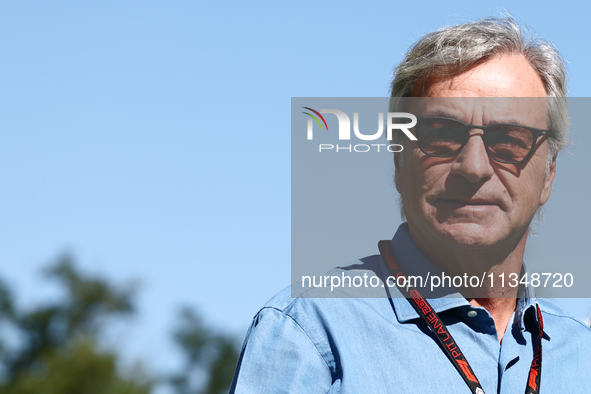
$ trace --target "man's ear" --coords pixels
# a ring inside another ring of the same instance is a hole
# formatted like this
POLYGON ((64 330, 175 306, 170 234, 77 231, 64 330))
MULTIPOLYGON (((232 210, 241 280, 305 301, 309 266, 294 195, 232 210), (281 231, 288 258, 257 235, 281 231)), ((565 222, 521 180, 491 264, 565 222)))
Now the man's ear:
POLYGON ((540 200, 540 206, 544 205, 548 200, 550 196, 552 188, 552 184, 555 177, 556 171, 556 157, 554 157, 548 173, 545 178, 540 200))
POLYGON ((394 152, 394 159, 395 169, 394 180, 396 188, 399 193, 401 193, 400 177, 401 165, 401 154, 400 152, 396 152, 395 154, 394 152))

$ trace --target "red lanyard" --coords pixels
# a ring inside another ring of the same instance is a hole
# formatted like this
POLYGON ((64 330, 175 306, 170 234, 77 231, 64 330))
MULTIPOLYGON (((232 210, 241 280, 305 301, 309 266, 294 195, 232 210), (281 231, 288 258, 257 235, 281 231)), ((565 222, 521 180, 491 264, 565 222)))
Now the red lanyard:
MULTIPOLYGON (((398 287, 418 313, 428 325, 436 337, 448 358, 458 371, 466 383, 474 394, 485 394, 470 365, 454 339, 443 322, 428 302, 417 289, 413 289, 409 290, 403 287, 398 287)), ((527 394, 535 394, 539 393, 541 374, 542 350, 543 323, 542 316, 539 306, 536 301, 538 320, 538 331, 536 348, 532 362, 525 392, 527 394)), ((406 277, 392 250, 390 241, 380 241, 378 244, 381 255, 392 275, 396 278, 400 276, 406 277)))

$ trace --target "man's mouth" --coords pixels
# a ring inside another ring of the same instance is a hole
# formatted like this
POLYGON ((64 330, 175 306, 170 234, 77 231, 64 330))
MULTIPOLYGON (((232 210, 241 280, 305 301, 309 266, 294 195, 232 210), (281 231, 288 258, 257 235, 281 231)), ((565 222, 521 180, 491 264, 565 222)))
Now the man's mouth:
POLYGON ((472 206, 476 207, 481 206, 485 207, 490 206, 494 206, 501 207, 498 203, 490 200, 482 199, 460 199, 448 198, 444 198, 439 200, 445 204, 460 207, 468 206, 472 206))

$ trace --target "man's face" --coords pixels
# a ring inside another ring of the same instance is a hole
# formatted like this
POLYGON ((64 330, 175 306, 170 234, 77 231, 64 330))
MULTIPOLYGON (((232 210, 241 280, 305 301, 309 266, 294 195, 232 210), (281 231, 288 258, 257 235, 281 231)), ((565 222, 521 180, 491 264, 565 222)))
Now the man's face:
MULTIPOLYGON (((396 157, 396 186, 401 196, 411 235, 418 245, 435 253, 442 247, 474 249, 493 247, 514 248, 520 242, 525 242, 529 225, 537 209, 548 200, 555 171, 555 163, 546 177, 547 143, 546 138, 539 139, 532 157, 523 164, 502 164, 488 157, 481 135, 483 130, 473 129, 467 143, 457 156, 450 158, 440 158, 425 155, 415 142, 404 146, 402 167, 396 157)), ((515 123, 541 129, 547 129, 546 107, 538 104, 540 100, 505 100, 490 106, 491 99, 476 99, 480 97, 546 97, 546 92, 537 73, 522 56, 503 55, 494 58, 458 76, 436 82, 428 88, 426 96, 456 98, 448 100, 434 100, 424 107, 408 109, 419 116, 441 116, 446 113, 467 124, 485 126, 495 123, 515 123)))

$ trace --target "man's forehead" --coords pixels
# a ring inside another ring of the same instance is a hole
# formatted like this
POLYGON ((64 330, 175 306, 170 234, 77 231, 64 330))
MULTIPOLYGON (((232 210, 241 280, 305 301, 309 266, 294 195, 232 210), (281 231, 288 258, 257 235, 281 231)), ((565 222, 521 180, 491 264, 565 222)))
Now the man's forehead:
POLYGON ((501 54, 493 57, 480 64, 457 75, 432 81, 425 91, 426 101, 414 109, 418 116, 449 116, 472 124, 505 123, 517 123, 545 129, 547 125, 547 108, 545 100, 547 94, 539 74, 522 55, 501 54))
POLYGON ((493 57, 476 66, 456 75, 445 78, 433 80, 426 89, 425 96, 434 97, 546 97, 547 93, 540 75, 522 55, 501 54, 493 57))
POLYGON ((516 97, 438 97, 434 98, 410 98, 409 111, 418 116, 431 116, 452 118, 466 122, 481 122, 485 124, 496 123, 508 123, 529 125, 533 127, 543 128, 546 124, 548 108, 547 98, 516 97))

